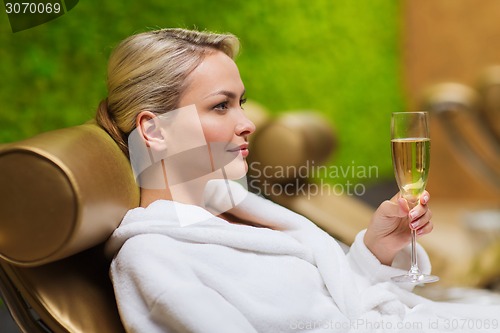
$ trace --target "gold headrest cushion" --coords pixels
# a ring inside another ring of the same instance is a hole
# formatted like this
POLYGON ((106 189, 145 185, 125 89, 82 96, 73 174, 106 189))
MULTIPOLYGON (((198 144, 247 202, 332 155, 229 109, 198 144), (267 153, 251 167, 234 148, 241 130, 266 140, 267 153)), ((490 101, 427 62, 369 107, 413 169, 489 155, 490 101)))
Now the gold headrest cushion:
POLYGON ((292 181, 295 176, 306 177, 310 172, 300 172, 296 173, 289 170, 309 168, 313 165, 320 165, 325 162, 336 147, 336 136, 333 128, 324 117, 317 112, 311 111, 304 111, 300 112, 287 112, 260 129, 253 139, 250 157, 250 162, 253 163, 250 168, 250 176, 253 169, 262 168, 256 173, 266 176, 269 181, 282 183, 292 181))
POLYGON ((120 222, 127 210, 139 205, 139 193, 128 160, 108 134, 95 124, 86 124, 79 126, 48 132, 23 141, 2 146, 0 152, 0 257, 14 264, 24 266, 37 266, 64 258, 105 241, 120 222))

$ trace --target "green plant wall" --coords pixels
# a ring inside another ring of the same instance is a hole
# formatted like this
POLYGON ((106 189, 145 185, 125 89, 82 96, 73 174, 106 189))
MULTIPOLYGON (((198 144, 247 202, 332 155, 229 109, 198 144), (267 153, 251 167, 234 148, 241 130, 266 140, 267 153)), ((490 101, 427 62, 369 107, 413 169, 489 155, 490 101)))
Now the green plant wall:
MULTIPOLYGON (((370 179, 361 177, 358 181, 371 182, 392 177, 389 144, 389 122, 391 112, 400 111, 404 105, 400 80, 400 61, 399 38, 400 2, 396 0, 248 0, 244 1, 228 0, 215 1, 189 0, 178 1, 162 0, 133 0, 110 1, 82 0, 72 10, 55 20, 28 30, 12 33, 5 12, 0 12, 0 143, 19 140, 43 131, 79 124, 93 117, 98 102, 106 96, 105 83, 106 62, 111 49, 122 39, 131 34, 156 28, 169 27, 195 28, 234 33, 241 39, 242 51, 237 61, 250 99, 260 102, 275 114, 292 110, 316 110, 326 116, 336 129, 339 139, 339 149, 328 163, 338 166, 376 166, 379 172, 370 179)), ((351 174, 330 181, 341 183, 358 177, 351 174)))

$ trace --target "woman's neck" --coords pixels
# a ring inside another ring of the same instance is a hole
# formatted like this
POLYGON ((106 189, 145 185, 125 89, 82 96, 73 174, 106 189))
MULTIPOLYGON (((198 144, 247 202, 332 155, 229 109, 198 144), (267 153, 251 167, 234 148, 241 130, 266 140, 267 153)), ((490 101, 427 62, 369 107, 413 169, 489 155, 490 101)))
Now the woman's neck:
POLYGON ((207 180, 202 177, 197 179, 170 186, 165 182, 166 185, 164 189, 141 188, 141 198, 140 207, 146 207, 155 201, 160 200, 169 200, 181 203, 199 206, 205 208, 204 192, 207 182, 207 180))
POLYGON ((167 189, 149 189, 141 188, 140 191, 140 207, 146 208, 147 207, 152 203, 158 200, 172 200, 172 197, 170 192, 167 187, 167 189))

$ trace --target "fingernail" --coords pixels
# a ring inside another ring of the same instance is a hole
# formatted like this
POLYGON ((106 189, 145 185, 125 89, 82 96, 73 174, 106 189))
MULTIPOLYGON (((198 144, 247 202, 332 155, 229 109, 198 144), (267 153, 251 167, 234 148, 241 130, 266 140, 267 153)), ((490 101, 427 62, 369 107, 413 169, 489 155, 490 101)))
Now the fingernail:
POLYGON ((429 198, 427 195, 424 195, 422 198, 424 204, 428 202, 429 198))
POLYGON ((417 213, 414 211, 410 211, 409 215, 412 220, 417 216, 417 213))
POLYGON ((414 222, 410 224, 410 225, 412 229, 416 229, 419 225, 419 223, 418 222, 414 222))
POLYGON ((424 230, 422 229, 418 230, 417 230, 416 234, 419 235, 423 234, 424 230))

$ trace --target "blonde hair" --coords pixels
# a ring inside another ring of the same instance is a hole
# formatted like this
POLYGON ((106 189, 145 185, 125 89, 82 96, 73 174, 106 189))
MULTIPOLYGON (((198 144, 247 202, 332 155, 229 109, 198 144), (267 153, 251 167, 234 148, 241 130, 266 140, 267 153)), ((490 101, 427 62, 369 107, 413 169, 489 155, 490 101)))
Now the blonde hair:
POLYGON ((145 111, 161 114, 177 108, 180 97, 187 85, 186 78, 203 60, 206 55, 216 50, 222 51, 231 58, 235 58, 239 50, 239 40, 232 34, 219 34, 181 29, 161 29, 131 36, 121 42, 111 54, 108 65, 107 78, 108 97, 99 104, 96 115, 96 120, 99 125, 110 134, 128 157, 128 150, 127 137, 135 127, 135 119, 140 112, 145 111))

